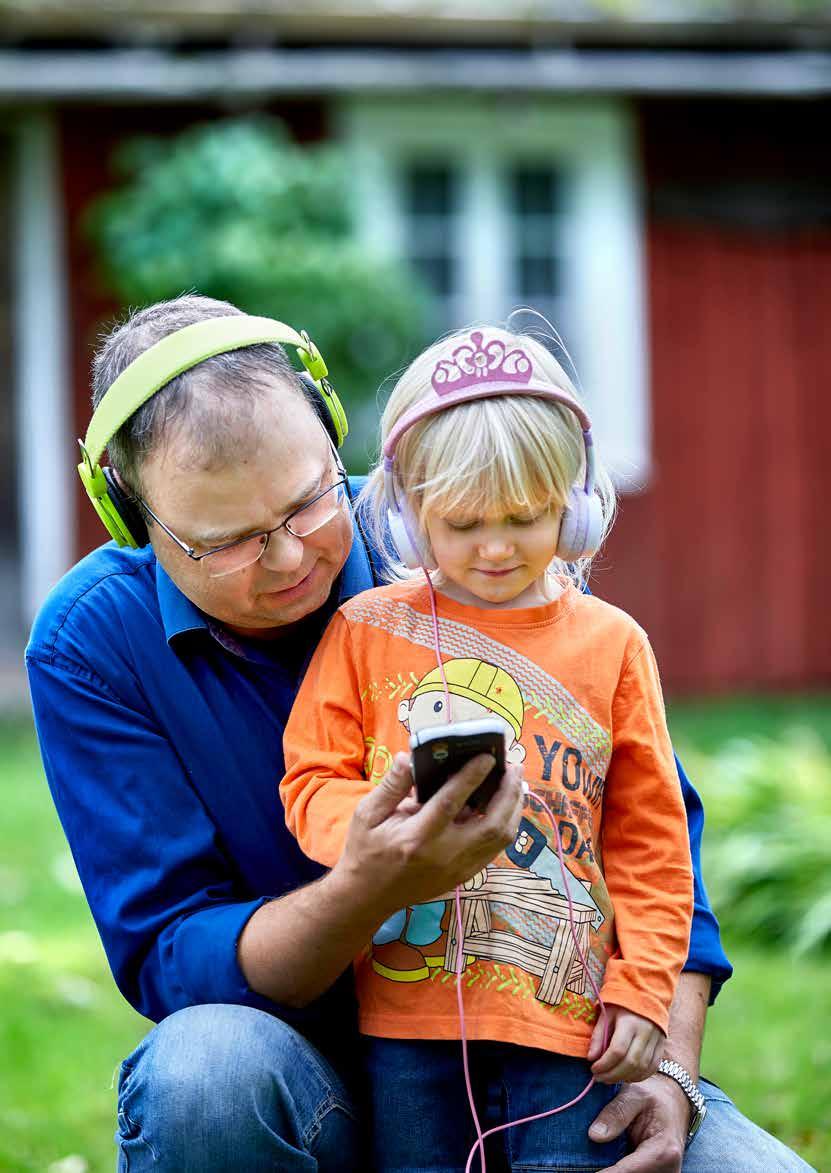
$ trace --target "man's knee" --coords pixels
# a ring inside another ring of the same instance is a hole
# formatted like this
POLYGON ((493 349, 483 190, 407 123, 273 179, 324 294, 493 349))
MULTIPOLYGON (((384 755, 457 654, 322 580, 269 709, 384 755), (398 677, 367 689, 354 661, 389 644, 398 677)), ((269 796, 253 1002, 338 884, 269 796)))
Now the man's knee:
POLYGON ((683 1173, 709 1173, 716 1168, 722 1173, 811 1173, 811 1167, 790 1149, 739 1112, 729 1097, 714 1085, 703 1082, 702 1087, 707 1104, 707 1116, 698 1134, 688 1150, 683 1163, 683 1173))
POLYGON ((163 1020, 124 1063, 126 1073, 152 1087, 160 1103, 177 1106, 189 1119, 191 1111, 210 1103, 213 1111, 222 1111, 228 1099, 235 1100, 240 1093, 257 1095, 273 1089, 275 1076, 279 1085, 284 1072, 291 1074, 292 1066, 309 1045, 291 1027, 261 1011, 235 1005, 204 1005, 184 1009, 163 1020))
POLYGON ((229 1005, 211 1005, 186 1008, 162 1021, 124 1062, 119 1089, 119 1125, 122 1145, 139 1141, 162 1162, 162 1167, 174 1167, 178 1147, 186 1141, 192 1158, 202 1144, 217 1169, 233 1166, 219 1154, 232 1142, 238 1157, 250 1149, 250 1168, 259 1167, 254 1150, 273 1162, 278 1156, 291 1168, 291 1154, 310 1153, 336 1135, 339 1145, 348 1147, 356 1126, 350 1100, 338 1077, 310 1043, 282 1021, 255 1009, 229 1005))

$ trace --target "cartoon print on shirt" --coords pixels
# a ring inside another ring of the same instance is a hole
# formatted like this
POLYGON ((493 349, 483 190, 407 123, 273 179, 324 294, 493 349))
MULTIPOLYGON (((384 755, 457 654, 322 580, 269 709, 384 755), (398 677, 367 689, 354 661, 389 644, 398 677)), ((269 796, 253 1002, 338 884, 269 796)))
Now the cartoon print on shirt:
MULTIPOLYGON (((587 953, 589 928, 597 930, 606 918, 590 894, 590 885, 565 868, 565 882, 556 853, 549 848, 544 834, 524 817, 515 843, 506 850, 512 867, 489 866, 465 883, 462 899, 466 967, 478 958, 508 963, 540 978, 535 997, 553 1005, 561 1000, 567 988, 582 995, 586 979, 575 953, 568 917, 566 888, 574 906, 581 948, 587 953)), ((398 718, 409 733, 448 722, 497 717, 505 726, 506 762, 521 764, 527 753, 520 741, 525 705, 519 686, 507 671, 479 658, 457 658, 443 664, 452 711, 447 714, 444 685, 437 667, 420 679, 410 697, 398 704, 398 718)), ((394 981, 417 982, 429 978, 432 969, 458 970, 459 962, 454 932, 449 931, 456 911, 452 901, 437 900, 398 911, 379 928, 372 940, 372 967, 378 975, 394 981)))
POLYGON ((525 760, 526 752, 519 740, 522 730, 524 704, 520 690, 512 676, 502 669, 480 659, 450 659, 443 666, 451 701, 451 712, 447 714, 443 682, 438 668, 433 669, 422 678, 408 700, 402 700, 398 707, 398 718, 410 734, 436 725, 495 716, 505 726, 506 762, 519 764, 525 760))

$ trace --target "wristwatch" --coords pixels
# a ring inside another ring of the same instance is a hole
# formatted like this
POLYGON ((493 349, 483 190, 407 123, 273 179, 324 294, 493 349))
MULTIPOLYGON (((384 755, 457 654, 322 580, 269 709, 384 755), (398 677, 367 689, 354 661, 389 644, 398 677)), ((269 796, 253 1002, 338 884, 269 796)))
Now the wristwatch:
POLYGON ((675 1061, 666 1059, 661 1061, 658 1067, 658 1072, 670 1078, 681 1088, 691 1105, 693 1112, 685 1144, 687 1147, 694 1138, 705 1118, 707 1110, 705 1099, 699 1088, 685 1068, 675 1061))

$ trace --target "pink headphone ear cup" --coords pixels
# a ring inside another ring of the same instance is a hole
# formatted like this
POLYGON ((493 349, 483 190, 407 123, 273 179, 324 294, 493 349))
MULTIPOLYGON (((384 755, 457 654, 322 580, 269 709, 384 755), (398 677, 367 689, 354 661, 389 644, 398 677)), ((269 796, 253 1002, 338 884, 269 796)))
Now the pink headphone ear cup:
POLYGON ((406 509, 399 510, 388 509, 387 514, 388 529, 392 543, 403 565, 409 569, 435 569, 436 565, 431 556, 423 550, 418 539, 418 528, 406 509))
POLYGON ((602 507, 599 497, 595 494, 587 495, 584 489, 571 489, 569 501, 562 514, 557 551, 557 556, 564 561, 574 561, 594 554, 598 548, 601 540, 603 524, 602 507))

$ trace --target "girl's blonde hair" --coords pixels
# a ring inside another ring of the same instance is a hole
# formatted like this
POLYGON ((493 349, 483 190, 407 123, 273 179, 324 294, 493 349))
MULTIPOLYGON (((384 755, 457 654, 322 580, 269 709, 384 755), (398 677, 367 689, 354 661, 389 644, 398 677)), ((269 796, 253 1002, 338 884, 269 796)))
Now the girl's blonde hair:
MULTIPOLYGON (((574 486, 582 488, 585 476, 585 453, 580 422, 567 406, 532 396, 514 395, 477 399, 448 408, 416 422, 399 438, 394 465, 399 500, 403 499, 416 526, 422 547, 429 549, 424 518, 429 510, 444 515, 461 509, 467 514, 536 512, 547 507, 564 507, 574 486)), ((440 359, 447 359, 470 334, 468 328, 442 338, 416 358, 398 379, 386 404, 381 421, 381 447, 398 420, 418 402, 431 394, 431 378, 440 359)), ((406 569, 390 549, 386 523, 387 502, 382 461, 377 462, 357 500, 362 520, 378 548, 385 551, 385 569, 390 580, 409 577, 413 572, 406 569)), ((529 334, 516 334, 499 327, 480 327, 487 339, 498 338, 510 349, 521 348, 533 363, 535 383, 546 382, 580 403, 580 397, 563 367, 539 339, 529 334)), ((615 489, 600 461, 595 459, 595 491, 600 499, 603 519, 602 541, 611 527, 615 510, 615 489)), ((568 577, 581 587, 587 581, 591 557, 567 565, 555 557, 548 573, 568 577)))

